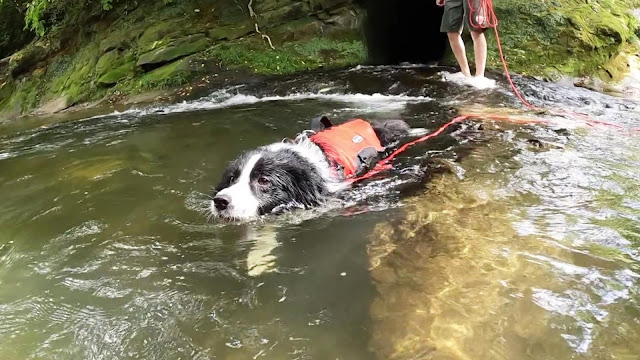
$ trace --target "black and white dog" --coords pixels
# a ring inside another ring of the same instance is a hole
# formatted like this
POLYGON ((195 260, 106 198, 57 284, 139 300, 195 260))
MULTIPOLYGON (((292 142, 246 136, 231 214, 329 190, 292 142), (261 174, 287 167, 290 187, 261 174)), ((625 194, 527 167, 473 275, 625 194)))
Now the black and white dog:
POLYGON ((413 133, 408 124, 400 120, 368 122, 356 119, 334 127, 326 117, 313 120, 312 129, 299 135, 295 139, 267 145, 243 154, 229 164, 216 188, 210 207, 213 214, 227 220, 246 220, 270 213, 277 213, 296 208, 308 209, 320 205, 331 196, 348 187, 350 183, 348 180, 364 174, 384 156, 396 146, 400 138, 413 133))

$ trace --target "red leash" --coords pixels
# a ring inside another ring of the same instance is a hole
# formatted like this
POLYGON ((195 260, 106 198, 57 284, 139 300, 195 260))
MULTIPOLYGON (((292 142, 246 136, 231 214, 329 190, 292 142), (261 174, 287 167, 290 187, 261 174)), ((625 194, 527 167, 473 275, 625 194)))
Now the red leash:
POLYGON ((534 106, 525 100, 516 87, 510 75, 504 55, 498 31, 498 20, 493 7, 492 0, 479 0, 479 5, 477 9, 473 4, 474 0, 467 0, 469 7, 469 23, 476 29, 482 29, 493 28, 498 48, 501 61, 502 62, 505 74, 514 93, 524 105, 530 108, 535 108, 534 106), (482 21, 478 21, 478 17, 483 17, 482 21))
POLYGON ((362 176, 355 178, 347 179, 346 182, 351 183, 357 182, 371 177, 376 174, 389 169, 392 167, 389 163, 398 155, 403 152, 409 147, 427 140, 439 135, 452 125, 463 121, 471 117, 470 115, 461 115, 448 122, 435 131, 412 141, 404 144, 389 155, 377 163, 375 167, 362 176))
MULTIPOLYGON (((469 22, 473 28, 480 29, 493 28, 500 57, 504 70, 505 75, 514 93, 523 104, 531 109, 544 110, 531 104, 525 100, 516 87, 510 75, 501 44, 498 29, 498 20, 493 7, 492 0, 476 0, 480 2, 477 8, 473 4, 474 0, 467 0, 469 7, 469 22), (479 16, 482 21, 479 21, 479 16)), ((634 132, 640 132, 640 128, 628 128, 615 124, 595 119, 586 114, 567 110, 560 110, 550 109, 551 113, 555 115, 573 117, 585 122, 588 126, 601 125, 613 127, 623 130, 628 130, 634 132)))

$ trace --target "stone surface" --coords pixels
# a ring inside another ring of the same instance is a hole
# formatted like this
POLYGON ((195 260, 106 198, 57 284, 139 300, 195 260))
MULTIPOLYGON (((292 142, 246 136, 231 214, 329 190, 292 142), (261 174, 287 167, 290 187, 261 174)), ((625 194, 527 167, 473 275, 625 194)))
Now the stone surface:
POLYGON ((118 67, 122 65, 123 59, 121 53, 117 50, 113 50, 108 52, 101 56, 96 65, 96 71, 98 76, 102 76, 109 71, 118 67))
POLYGON ((234 40, 255 31, 254 22, 247 21, 242 23, 238 24, 229 25, 216 27, 208 31, 207 36, 211 39, 215 41, 222 40, 234 40))
POLYGON ((324 33, 324 29, 323 22, 313 17, 309 17, 291 22, 288 22, 279 26, 270 29, 269 34, 275 44, 281 45, 287 42, 295 41, 299 41, 315 37, 320 36, 324 33))
POLYGON ((56 113, 65 109, 66 109, 72 105, 71 99, 68 96, 64 95, 54 99, 46 103, 36 110, 35 113, 42 114, 51 114, 56 113))
POLYGON ((174 21, 167 21, 158 23, 146 28, 139 38, 138 41, 138 49, 139 53, 145 53, 158 48, 180 38, 184 37, 193 33, 193 28, 186 24, 176 20, 174 21))
POLYGON ((9 62, 9 68, 11 75, 15 77, 22 74, 40 62, 46 59, 50 52, 43 46, 35 45, 33 46, 29 46, 17 52, 10 57, 9 62))
POLYGON ((136 66, 135 62, 131 61, 120 66, 107 72, 98 79, 97 82, 102 85, 112 85, 125 78, 129 76, 134 74, 136 66))
POLYGON ((362 23, 361 19, 359 15, 356 11, 349 9, 344 8, 336 14, 331 16, 323 22, 343 29, 359 29, 362 23))
POLYGON ((281 24, 287 21, 298 19, 305 17, 309 14, 310 11, 309 4, 300 2, 301 3, 294 3, 290 5, 281 7, 270 11, 264 12, 258 14, 259 24, 269 27, 281 24))
POLYGON ((137 66, 143 66, 153 64, 165 63, 206 49, 209 45, 209 40, 202 34, 194 34, 174 41, 166 45, 143 54, 139 58, 137 62, 137 66))
POLYGON ((100 52, 105 53, 115 49, 118 50, 122 50, 130 48, 132 43, 135 43, 135 38, 140 35, 141 31, 139 29, 136 33, 128 33, 132 36, 123 37, 122 34, 115 34, 105 39, 100 42, 100 52))
POLYGON ((312 12, 313 11, 328 10, 336 8, 342 6, 347 5, 353 2, 352 0, 311 0, 309 1, 312 12))
POLYGON ((189 71, 189 58, 184 58, 153 70, 146 74, 144 78, 152 82, 161 82, 162 80, 169 79, 173 77, 178 74, 185 73, 189 71))

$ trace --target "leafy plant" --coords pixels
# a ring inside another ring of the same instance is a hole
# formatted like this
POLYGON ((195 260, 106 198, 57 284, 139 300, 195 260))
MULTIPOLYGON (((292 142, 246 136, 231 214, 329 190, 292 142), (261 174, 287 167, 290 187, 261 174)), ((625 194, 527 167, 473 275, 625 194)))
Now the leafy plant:
MULTIPOLYGON (((25 22, 25 28, 36 33, 38 35, 43 37, 48 27, 54 26, 55 24, 48 23, 47 16, 51 13, 56 13, 68 16, 78 11, 83 7, 90 6, 92 1, 83 2, 79 2, 71 0, 17 0, 16 3, 19 6, 24 6, 26 9, 24 18, 25 22)), ((100 8, 104 11, 108 11, 112 9, 114 5, 118 0, 100 0, 100 8)), ((6 0, 0 0, 1 3, 6 0)), ((171 0, 163 0, 166 2, 171 0)))
POLYGON ((44 35, 45 29, 43 20, 42 20, 44 12, 45 12, 49 5, 50 0, 33 0, 27 4, 27 10, 25 14, 25 28, 35 32, 40 36, 44 35))

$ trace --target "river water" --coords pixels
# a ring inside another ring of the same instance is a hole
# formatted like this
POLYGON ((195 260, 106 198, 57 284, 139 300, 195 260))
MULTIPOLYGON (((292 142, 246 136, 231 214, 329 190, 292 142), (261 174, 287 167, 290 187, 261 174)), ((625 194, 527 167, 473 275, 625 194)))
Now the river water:
MULTIPOLYGON (((322 208, 240 224, 216 223, 201 212, 226 163, 244 150, 286 138, 308 128, 310 119, 324 113, 337 121, 359 116, 368 119, 402 118, 414 126, 434 130, 460 112, 525 114, 505 83, 492 90, 480 91, 444 82, 441 68, 407 66, 403 67, 368 67, 317 73, 228 88, 180 104, 148 106, 73 121, 55 118, 0 124, 0 358, 5 359, 527 359, 638 359, 640 352, 640 136, 609 126, 586 126, 581 121, 536 114, 550 123, 518 124, 478 117, 456 126, 435 139, 413 147, 395 161, 393 170, 363 182, 322 208)), ((536 105, 581 111, 624 127, 640 127, 640 103, 555 84, 516 79, 528 99, 536 105)))

